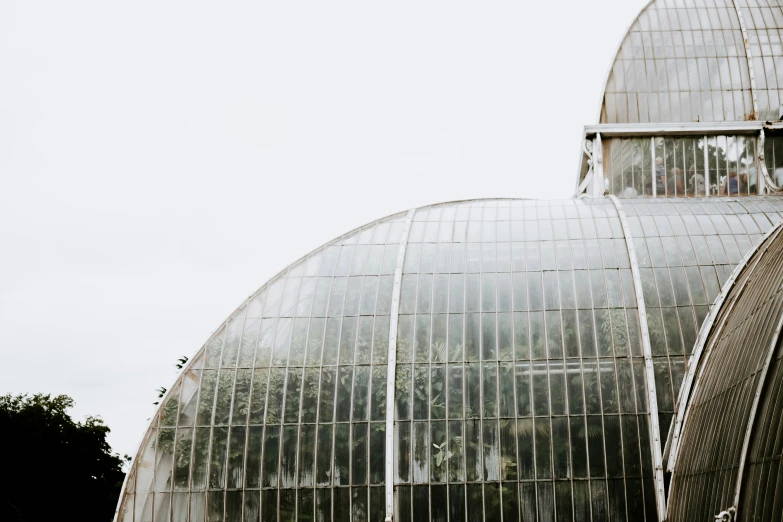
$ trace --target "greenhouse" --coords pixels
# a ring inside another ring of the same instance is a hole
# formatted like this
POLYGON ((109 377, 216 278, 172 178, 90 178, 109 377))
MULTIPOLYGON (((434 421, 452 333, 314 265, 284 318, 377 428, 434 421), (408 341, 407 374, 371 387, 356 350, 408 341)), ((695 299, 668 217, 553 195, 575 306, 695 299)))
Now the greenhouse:
POLYGON ((571 521, 780 520, 783 513, 783 402, 780 398, 781 259, 778 223, 783 222, 783 123, 779 120, 783 88, 783 8, 776 2, 652 1, 636 18, 619 48, 608 77, 598 123, 586 126, 574 197, 569 200, 486 199, 435 204, 392 215, 345 234, 295 262, 248 298, 196 353, 163 400, 134 459, 118 507, 116 522, 257 521, 571 521))

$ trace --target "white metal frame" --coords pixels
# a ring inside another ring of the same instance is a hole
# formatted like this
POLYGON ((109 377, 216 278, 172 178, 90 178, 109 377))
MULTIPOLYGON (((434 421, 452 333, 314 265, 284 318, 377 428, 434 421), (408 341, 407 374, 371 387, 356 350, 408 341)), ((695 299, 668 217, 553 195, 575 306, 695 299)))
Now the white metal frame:
POLYGON ((783 124, 777 122, 773 123, 758 121, 739 121, 737 122, 687 122, 608 124, 585 125, 584 132, 588 137, 600 132, 605 137, 644 137, 652 135, 657 136, 682 136, 721 135, 730 134, 734 135, 749 134, 755 134, 764 129, 783 129, 783 124))
POLYGON ((580 179, 582 162, 580 164, 576 191, 573 197, 577 199, 581 197, 587 197, 598 198, 603 197, 606 191, 606 182, 604 176, 603 169, 602 144, 600 132, 596 132, 589 138, 584 138, 582 142, 582 153, 580 156, 583 162, 586 155, 587 163, 589 167, 584 179, 580 179))
POLYGON ((409 233, 416 210, 415 208, 408 211, 403 232, 400 240, 395 269, 390 316, 389 339, 387 363, 385 438, 385 522, 392 522, 394 513, 394 478, 393 474, 394 462, 394 422, 395 400, 396 360, 396 349, 398 322, 401 288, 402 273, 409 233))
POLYGON ((657 199, 657 189, 658 175, 656 167, 656 156, 655 137, 651 135, 650 140, 651 162, 651 181, 652 197, 657 199))
POLYGON ((596 133, 593 139, 593 170, 592 183, 589 185, 588 190, 594 198, 603 196, 606 192, 606 184, 603 167, 603 146, 600 132, 596 133))
POLYGON ((653 458, 656 501, 659 522, 664 522, 666 515, 666 501, 662 459, 661 440, 655 380, 647 318, 640 273, 630 228, 625 212, 618 198, 613 195, 608 195, 616 208, 623 230, 630 261, 640 325, 643 351, 645 364, 650 422, 652 454, 653 458))

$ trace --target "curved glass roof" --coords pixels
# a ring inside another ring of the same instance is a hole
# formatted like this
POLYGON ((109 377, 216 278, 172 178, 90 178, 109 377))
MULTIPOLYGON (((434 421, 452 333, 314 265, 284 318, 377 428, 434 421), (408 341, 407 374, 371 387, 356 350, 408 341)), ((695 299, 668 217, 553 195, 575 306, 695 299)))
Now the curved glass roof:
POLYGON ((396 323, 393 436, 394 520, 529 520, 657 520, 654 482, 653 423, 664 437, 696 333, 723 281, 758 237, 782 217, 783 201, 773 197, 746 197, 741 199, 627 200, 622 202, 634 247, 647 316, 655 383, 648 383, 633 274, 620 215, 610 199, 553 201, 483 200, 435 205, 381 220, 339 238, 292 265, 247 300, 206 343, 174 385, 155 416, 130 472, 118 518, 121 522, 208 520, 307 520, 384 520, 386 405, 390 328, 396 323), (654 385, 659 418, 651 419, 648 394, 654 385), (395 263, 403 248, 403 263, 395 263))
MULTIPOLYGON (((782 124, 740 120, 780 117, 783 10, 769 1, 654 0, 640 13, 622 43, 606 85, 600 124, 587 129, 577 199, 553 201, 494 199, 443 203, 389 216, 340 237, 292 264, 244 302, 200 349, 161 403, 129 472, 117 517, 118 522, 345 520, 444 521, 663 521, 666 516, 663 444, 676 411, 675 404, 703 323, 712 328, 710 309, 733 272, 763 235, 783 220, 783 198, 757 195, 783 187, 782 124)), ((720 419, 704 391, 713 386, 720 401, 748 391, 713 379, 694 387, 692 419, 686 416, 673 498, 677 515, 718 507, 719 483, 703 479, 743 474, 694 460, 695 422, 716 427, 720 419)), ((777 487, 769 464, 781 455, 774 433, 777 395, 766 394, 758 405, 763 424, 747 461, 754 487, 777 487)), ((710 368, 734 372, 735 383, 752 382, 752 349, 737 366, 730 350, 713 358, 710 368)), ((738 338, 749 315, 728 318, 738 338)), ((772 380, 783 376, 778 357, 769 368, 772 380)), ((767 509, 760 492, 750 504, 767 509)))
POLYGON ((600 123, 713 122, 752 120, 778 120, 783 99, 783 78, 781 34, 783 27, 783 7, 774 0, 689 0, 652 0, 637 17, 622 42, 608 75, 600 116, 600 123))
POLYGON ((783 499, 780 494, 783 483, 783 469, 779 466, 783 451, 783 346, 779 337, 783 319, 783 239, 778 228, 759 248, 733 283, 705 341, 705 350, 700 358, 698 375, 687 407, 680 448, 674 466, 669 503, 669 520, 682 521, 714 519, 721 513, 736 510, 739 520, 776 521, 783 517, 783 499))
POLYGON ((610 200, 590 202, 555 202, 483 201, 418 209, 411 230, 403 272, 397 352, 395 483, 397 487, 396 520, 444 519, 448 513, 458 520, 543 519, 575 516, 587 520, 621 516, 637 520, 655 519, 646 386, 637 312, 629 262, 618 215, 610 200))

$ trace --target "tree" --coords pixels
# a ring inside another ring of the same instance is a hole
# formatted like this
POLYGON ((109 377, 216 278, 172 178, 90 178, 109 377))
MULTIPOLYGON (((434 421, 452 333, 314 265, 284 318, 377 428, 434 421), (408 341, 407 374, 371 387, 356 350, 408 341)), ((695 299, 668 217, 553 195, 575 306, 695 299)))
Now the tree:
POLYGON ((106 440, 109 429, 98 417, 88 417, 82 422, 74 422, 66 410, 73 406, 73 399, 64 395, 54 396, 37 394, 32 396, 7 394, 0 397, 0 430, 3 442, 2 471, 0 475, 0 520, 8 522, 36 522, 75 517, 82 521, 108 522, 112 519, 124 478, 123 463, 130 458, 113 454, 106 440))

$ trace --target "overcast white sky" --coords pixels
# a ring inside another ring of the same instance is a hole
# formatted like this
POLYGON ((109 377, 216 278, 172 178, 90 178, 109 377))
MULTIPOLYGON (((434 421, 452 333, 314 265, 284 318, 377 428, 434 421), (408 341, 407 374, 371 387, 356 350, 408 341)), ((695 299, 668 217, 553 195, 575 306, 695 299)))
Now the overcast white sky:
POLYGON ((99 415, 111 427, 110 443, 117 452, 133 454, 153 412, 157 387, 172 385, 178 356, 192 355, 242 300, 289 263, 343 232, 393 212, 440 201, 484 197, 569 197, 574 186, 583 125, 595 122, 601 91, 612 56, 627 27, 645 2, 624 0, 537 2, 398 1, 394 2, 150 1, 117 2, 6 0, 0 3, 0 378, 0 393, 65 393, 75 398, 74 416, 99 415))

